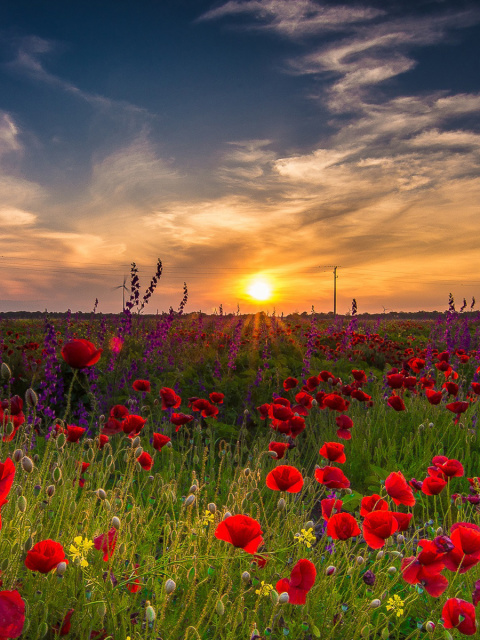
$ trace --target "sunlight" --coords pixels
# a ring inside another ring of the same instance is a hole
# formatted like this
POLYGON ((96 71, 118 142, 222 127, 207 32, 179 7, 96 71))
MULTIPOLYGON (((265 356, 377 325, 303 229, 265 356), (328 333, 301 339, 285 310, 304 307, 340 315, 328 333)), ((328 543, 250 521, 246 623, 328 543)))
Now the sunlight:
POLYGON ((252 280, 247 289, 247 293, 253 298, 259 301, 264 301, 270 299, 272 294, 272 286, 266 279, 257 277, 253 280, 252 280))

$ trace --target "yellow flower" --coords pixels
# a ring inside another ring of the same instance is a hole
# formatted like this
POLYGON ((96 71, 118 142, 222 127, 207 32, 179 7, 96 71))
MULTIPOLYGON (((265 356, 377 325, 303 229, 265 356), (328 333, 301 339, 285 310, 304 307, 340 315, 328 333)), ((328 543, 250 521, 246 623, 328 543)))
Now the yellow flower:
POLYGON ((85 557, 94 545, 93 541, 86 539, 88 538, 83 539, 81 535, 74 538, 75 545, 70 545, 69 552, 75 562, 76 558, 80 559, 80 566, 83 568, 87 567, 89 564, 85 557))
POLYGON ((260 596, 268 596, 273 589, 273 585, 269 584, 265 584, 265 582, 261 580, 261 584, 259 588, 255 592, 255 593, 260 596))
POLYGON ((301 529, 301 534, 295 534, 295 539, 294 541, 304 545, 309 549, 314 541, 315 543, 316 537, 312 528, 307 529, 309 530, 301 529))
POLYGON ((202 524, 206 526, 207 525, 214 522, 214 514, 212 513, 208 510, 207 509, 204 513, 202 524))
POLYGON ((397 617, 400 617, 404 612, 403 605, 404 607, 404 602, 396 593, 393 597, 388 599, 386 609, 395 612, 397 617))

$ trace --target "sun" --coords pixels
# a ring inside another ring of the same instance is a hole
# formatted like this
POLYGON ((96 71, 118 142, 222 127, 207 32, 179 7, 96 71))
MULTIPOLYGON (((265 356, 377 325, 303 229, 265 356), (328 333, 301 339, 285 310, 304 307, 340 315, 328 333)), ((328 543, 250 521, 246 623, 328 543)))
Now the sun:
POLYGON ((259 301, 264 301, 270 299, 272 292, 272 288, 269 282, 262 278, 256 278, 248 285, 247 293, 253 298, 259 301))

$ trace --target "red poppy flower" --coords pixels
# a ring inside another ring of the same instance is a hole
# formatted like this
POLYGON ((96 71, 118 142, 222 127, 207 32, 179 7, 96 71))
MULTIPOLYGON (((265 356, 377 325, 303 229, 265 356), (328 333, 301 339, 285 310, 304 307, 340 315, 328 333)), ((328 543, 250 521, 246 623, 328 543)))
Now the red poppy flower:
POLYGON ((213 392, 209 394, 210 401, 214 403, 215 404, 222 404, 225 397, 223 393, 217 392, 213 392))
POLYGON ((109 441, 109 440, 108 436, 102 433, 102 434, 99 435, 98 440, 98 445, 100 449, 104 449, 103 448, 109 441))
POLYGON ((418 374, 425 367, 426 363, 427 362, 423 359, 414 357, 409 360, 408 363, 410 367, 414 372, 418 374))
POLYGON ((441 402, 443 395, 441 391, 435 391, 431 388, 427 388, 426 387, 425 392, 428 402, 432 405, 437 405, 441 402))
POLYGON ((282 579, 277 582, 276 589, 277 593, 287 592, 289 595, 289 604, 302 605, 306 603, 306 596, 314 584, 316 576, 316 569, 313 563, 307 559, 300 559, 293 568, 289 579, 282 579))
POLYGON ((288 420, 288 419, 293 417, 293 413, 290 407, 275 403, 270 406, 270 417, 271 417, 277 420, 284 421, 288 420))
POLYGON ((173 413, 170 419, 170 422, 175 425, 176 425, 176 432, 178 432, 181 426, 182 426, 192 421, 194 418, 193 416, 189 414, 177 413, 173 413))
POLYGON ((294 416, 288 420, 289 428, 290 426, 289 435, 295 439, 306 427, 305 419, 300 416, 294 416))
POLYGON ((7 458, 5 462, 0 464, 0 499, 5 498, 10 491, 14 480, 15 472, 15 466, 13 462, 10 458, 7 458))
POLYGON ((354 426, 353 420, 347 415, 343 414, 335 418, 336 423, 338 427, 336 434, 339 438, 350 440, 351 438, 351 434, 349 430, 354 426))
POLYGON ((140 580, 137 576, 137 572, 136 569, 140 566, 139 564, 135 564, 134 572, 132 574, 129 578, 130 580, 134 577, 134 582, 130 582, 126 585, 128 590, 132 593, 136 593, 141 590, 141 587, 140 580))
POLYGON ((392 512, 394 516, 398 523, 398 532, 402 532, 407 531, 411 520, 413 518, 413 514, 409 513, 396 512, 392 512))
POLYGON ((37 571, 44 574, 48 573, 57 567, 60 562, 66 562, 68 565, 68 560, 65 556, 64 550, 61 544, 50 539, 38 542, 34 545, 31 550, 26 553, 25 566, 32 571, 37 571))
POLYGON ((137 458, 137 462, 140 464, 143 469, 147 471, 151 469, 153 465, 153 459, 148 452, 143 451, 139 457, 137 458))
POLYGON ((363 522, 363 535, 368 546, 374 549, 384 547, 386 539, 398 530, 398 523, 392 512, 386 511, 374 511, 367 514, 363 522))
POLYGON ((162 410, 170 408, 178 408, 181 403, 181 397, 171 388, 164 387, 160 389, 159 394, 162 400, 162 410))
POLYGON ((303 486, 304 482, 302 475, 295 467, 287 465, 279 465, 269 472, 266 478, 266 486, 272 490, 285 491, 291 493, 296 493, 300 492, 303 486))
POLYGON ((297 403, 306 409, 310 409, 312 408, 313 398, 311 395, 306 392, 303 391, 296 394, 295 399, 297 403))
POLYGON ((422 483, 422 492, 427 495, 436 495, 440 494, 447 484, 447 481, 442 478, 443 477, 428 475, 422 483))
POLYGON ((412 556, 407 558, 403 558, 401 564, 402 577, 408 583, 413 585, 417 584, 421 584, 424 589, 433 597, 438 597, 444 593, 448 586, 448 581, 444 576, 439 573, 443 568, 442 562, 434 563, 430 565, 423 565, 416 556, 412 556))
POLYGON ((101 433, 106 436, 115 435, 122 432, 122 428, 123 422, 112 417, 110 417, 104 425, 101 433))
POLYGON ((73 443, 78 442, 81 436, 86 432, 86 428, 84 428, 74 425, 67 425, 66 432, 67 432, 67 436, 66 440, 73 443))
POLYGON ((285 391, 287 391, 294 388, 298 385, 298 381, 296 378, 292 377, 287 377, 283 382, 283 387, 285 391))
POLYGON ((320 383, 320 378, 317 376, 312 376, 308 378, 306 382, 306 386, 308 391, 313 391, 317 388, 320 383))
POLYGON ((464 469, 462 464, 458 460, 454 459, 448 459, 443 462, 439 464, 436 464, 436 468, 440 471, 442 475, 448 479, 452 477, 462 477, 464 474, 464 469))
POLYGON ((473 390, 476 395, 480 395, 480 383, 478 382, 472 382, 471 385, 472 390, 473 390))
POLYGON ((25 621, 25 602, 21 597, 17 590, 0 591, 0 632, 2 640, 18 638, 22 633, 25 621))
POLYGON ((392 389, 398 389, 402 388, 404 379, 404 375, 401 373, 393 373, 395 374, 387 375, 387 385, 392 389))
POLYGON ((138 379, 133 382, 133 389, 137 391, 147 392, 147 393, 151 392, 151 385, 149 381, 148 380, 144 380, 138 379))
POLYGON ((95 365, 99 360, 103 350, 102 349, 98 349, 90 342, 84 339, 76 339, 65 344, 61 350, 61 354, 66 363, 71 367, 75 369, 81 369, 95 365))
POLYGON ((109 416, 117 420, 122 420, 126 418, 129 414, 129 412, 128 408, 123 405, 115 405, 111 408, 109 416))
POLYGON ((125 434, 129 435, 134 436, 138 435, 144 426, 147 420, 141 416, 135 414, 131 414, 124 419, 122 423, 122 429, 125 434))
POLYGON ((163 434, 158 433, 154 433, 153 436, 153 446, 156 450, 161 451, 163 447, 164 446, 172 440, 167 436, 163 434))
POLYGON ((407 483, 402 473, 400 472, 393 472, 385 479, 385 486, 387 494, 390 496, 396 505, 402 504, 406 506, 413 506, 416 502, 411 488, 407 483))
POLYGON ((442 384, 442 388, 446 389, 448 393, 448 395, 454 396, 454 397, 458 395, 459 388, 458 384, 451 381, 448 381, 442 384))
POLYGON ((346 488, 350 487, 350 482, 343 473, 341 469, 335 467, 325 466, 325 467, 315 469, 315 477, 318 482, 329 488, 346 488))
POLYGON ((278 454, 277 455, 277 460, 279 460, 283 458, 285 454, 286 451, 289 447, 288 443, 283 443, 274 441, 269 443, 269 448, 268 446, 269 451, 273 451, 278 454))
POLYGON ((352 370, 352 374, 355 381, 363 384, 367 382, 367 378, 365 372, 362 370, 354 370, 356 369, 352 370))
POLYGON ((257 520, 245 515, 231 516, 220 522, 215 531, 215 538, 223 540, 231 544, 235 547, 240 548, 251 554, 255 554, 259 547, 263 542, 261 527, 257 520))
POLYGON ((346 460, 346 456, 344 452, 344 445, 336 442, 325 442, 319 451, 319 454, 326 458, 330 462, 344 463, 346 460))
POLYGON ((219 412, 218 408, 206 400, 204 399, 196 399, 192 404, 192 410, 197 411, 201 411, 201 416, 205 418, 210 417, 215 417, 219 412))
POLYGON ((70 609, 65 615, 61 623, 56 623, 58 624, 52 626, 54 633, 59 636, 63 636, 67 635, 70 631, 71 627, 71 618, 74 612, 74 609, 70 609))
POLYGON ((270 409, 270 404, 266 403, 256 408, 260 414, 260 420, 264 420, 269 417, 270 409))
POLYGON ((387 403, 393 409, 398 412, 403 411, 405 411, 406 408, 403 400, 400 396, 393 395, 388 398, 387 403))
POLYGON ((370 513, 374 511, 388 511, 389 507, 388 503, 377 494, 372 494, 374 495, 362 497, 361 503, 360 516, 363 517, 370 513))
POLYGON ((450 411, 458 415, 464 413, 468 409, 469 405, 469 403, 465 401, 455 401, 451 403, 446 405, 446 408, 450 411))
POLYGON ((371 396, 363 391, 362 389, 354 389, 351 394, 351 397, 359 401, 360 402, 367 402, 371 401, 371 396))
POLYGON ((460 522, 453 525, 450 530, 450 538, 454 548, 445 555, 445 565, 448 570, 456 572, 457 570, 461 574, 465 573, 480 562, 480 527, 472 523, 460 522))
POLYGON ((464 600, 457 598, 449 598, 443 607, 442 612, 443 626, 447 629, 455 628, 463 634, 466 635, 474 635, 476 632, 475 607, 470 603, 464 600))
POLYGON ((335 498, 326 498, 321 500, 322 517, 328 521, 334 511, 338 513, 343 505, 343 501, 335 498))
POLYGON ((329 518, 326 531, 328 536, 334 539, 342 540, 346 540, 350 538, 361 534, 358 524, 355 518, 348 513, 344 512, 342 513, 338 513, 333 515, 329 518))
POLYGON ((340 412, 346 411, 351 404, 339 395, 334 393, 324 395, 323 402, 324 406, 328 407, 330 410, 340 412))
POLYGON ((420 378, 420 385, 421 385, 423 389, 432 389, 435 385, 435 379, 430 376, 424 376, 420 378))
POLYGON ((99 550, 103 551, 103 560, 107 562, 113 554, 115 549, 118 536, 118 533, 116 529, 112 527, 106 534, 102 534, 98 536, 93 539, 95 548, 99 550))

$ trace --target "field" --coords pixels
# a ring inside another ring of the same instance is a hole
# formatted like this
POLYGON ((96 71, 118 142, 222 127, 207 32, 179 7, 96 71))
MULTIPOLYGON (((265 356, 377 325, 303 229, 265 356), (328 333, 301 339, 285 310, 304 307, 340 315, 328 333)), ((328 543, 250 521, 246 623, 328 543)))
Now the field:
POLYGON ((289 638, 293 640, 456 638, 476 635, 475 607, 480 600, 480 449, 477 428, 480 368, 480 313, 449 312, 410 319, 379 317, 265 316, 184 314, 179 311, 152 317, 129 312, 116 316, 66 314, 32 319, 1 318, 2 428, 0 463, 0 638, 26 638, 207 640, 289 638))

